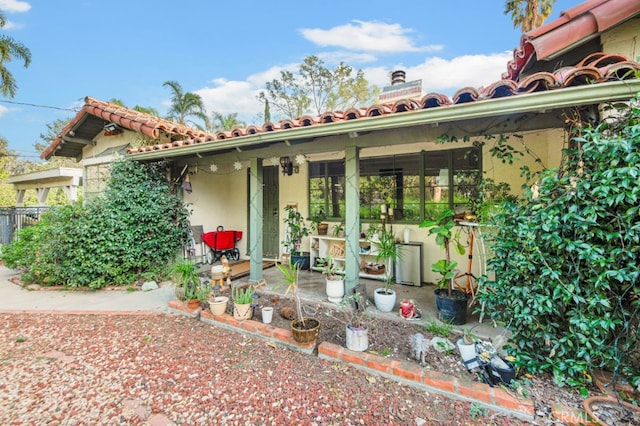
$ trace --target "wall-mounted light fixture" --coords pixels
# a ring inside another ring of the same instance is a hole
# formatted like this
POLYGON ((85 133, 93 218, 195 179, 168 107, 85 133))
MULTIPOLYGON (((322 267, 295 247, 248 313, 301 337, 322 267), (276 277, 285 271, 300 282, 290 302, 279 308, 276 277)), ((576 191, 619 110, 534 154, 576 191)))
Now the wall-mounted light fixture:
POLYGON ((122 133, 122 128, 120 127, 115 123, 110 122, 104 125, 103 129, 106 136, 122 133))
POLYGON ((282 174, 285 175, 291 176, 293 173, 293 164, 289 156, 286 157, 280 157, 279 161, 282 169, 282 174))

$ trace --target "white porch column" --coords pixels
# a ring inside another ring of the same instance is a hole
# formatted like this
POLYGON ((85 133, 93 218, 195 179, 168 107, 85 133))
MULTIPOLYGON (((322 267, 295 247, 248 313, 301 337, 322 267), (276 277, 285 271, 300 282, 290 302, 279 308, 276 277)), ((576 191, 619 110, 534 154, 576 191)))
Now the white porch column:
POLYGON ((37 200, 39 206, 45 206, 50 188, 35 188, 36 192, 37 200))
POLYGON ((64 191, 69 201, 77 201, 78 197, 77 198, 78 190, 78 186, 72 186, 74 185, 70 186, 66 186, 64 187, 64 191))
POLYGON ((250 259, 250 274, 249 281, 255 283, 263 279, 263 270, 262 266, 263 256, 263 188, 264 181, 263 176, 263 163, 261 158, 253 158, 250 160, 249 211, 249 239, 248 243, 250 259))
POLYGON ((359 148, 353 146, 345 148, 345 238, 346 242, 345 247, 345 288, 347 296, 357 286, 359 277, 359 268, 360 250, 359 245, 360 231, 359 222, 360 224, 359 209, 360 202, 359 191, 359 179, 360 175, 359 166, 359 148))
POLYGON ((17 193, 16 204, 17 207, 22 207, 24 203, 24 198, 26 191, 25 189, 17 189, 17 193))

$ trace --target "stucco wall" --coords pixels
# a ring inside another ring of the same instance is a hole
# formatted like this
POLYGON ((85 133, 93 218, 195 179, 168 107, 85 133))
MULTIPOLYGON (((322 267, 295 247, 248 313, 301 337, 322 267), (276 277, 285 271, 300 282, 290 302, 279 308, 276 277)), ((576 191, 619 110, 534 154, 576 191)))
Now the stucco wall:
POLYGON ((192 225, 202 225, 205 232, 215 231, 220 224, 227 230, 238 230, 243 231, 243 236, 237 245, 242 258, 246 258, 247 242, 247 171, 245 162, 242 169, 238 171, 234 169, 232 164, 218 164, 219 168, 214 174, 206 165, 190 166, 191 173, 190 178, 192 186, 192 193, 183 192, 183 199, 192 212, 190 219, 192 225))
POLYGON ((601 35, 601 41, 604 51, 611 54, 620 54, 626 57, 630 60, 636 61, 640 60, 640 46, 637 45, 640 41, 640 18, 634 18, 606 32, 601 35))

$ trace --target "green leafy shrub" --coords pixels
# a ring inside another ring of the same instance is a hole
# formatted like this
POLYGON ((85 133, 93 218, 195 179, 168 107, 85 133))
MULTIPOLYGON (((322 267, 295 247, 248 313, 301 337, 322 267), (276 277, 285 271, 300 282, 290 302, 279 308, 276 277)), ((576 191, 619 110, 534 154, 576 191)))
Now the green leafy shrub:
POLYGON ((41 221, 34 226, 20 231, 16 242, 4 249, 1 256, 8 267, 24 269, 23 279, 27 282, 34 281, 46 285, 84 286, 99 288, 109 285, 127 285, 142 275, 157 275, 162 271, 186 242, 188 234, 188 211, 177 196, 172 193, 170 185, 166 178, 166 163, 143 164, 122 159, 112 164, 111 175, 104 195, 91 200, 84 206, 77 204, 54 208, 43 215, 41 221))
POLYGON ((478 298, 489 316, 508 325, 513 332, 512 351, 519 363, 532 372, 550 371, 558 384, 579 387, 590 381, 590 368, 605 368, 630 377, 636 385, 640 380, 638 354, 640 307, 640 220, 640 112, 636 107, 624 111, 626 119, 585 130, 583 137, 575 138, 572 148, 564 151, 563 170, 543 172, 536 194, 528 194, 528 198, 519 204, 507 202, 493 218, 495 226, 492 244, 493 257, 488 260, 489 269, 495 273, 495 280, 483 277, 478 298))

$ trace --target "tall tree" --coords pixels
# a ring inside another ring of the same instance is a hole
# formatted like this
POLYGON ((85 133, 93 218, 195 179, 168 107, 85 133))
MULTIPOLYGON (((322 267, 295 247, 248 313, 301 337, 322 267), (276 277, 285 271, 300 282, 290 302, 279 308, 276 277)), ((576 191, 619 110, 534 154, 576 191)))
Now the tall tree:
MULTIPOLYGON (((5 35, 0 35, 0 93, 5 96, 11 98, 15 96, 17 88, 17 84, 13 76, 5 66, 5 64, 10 62, 15 58, 23 61, 25 69, 30 65, 31 59, 31 53, 29 49, 21 43, 5 35)), ((0 11, 0 29, 6 25, 6 18, 2 11, 0 11)))
POLYGON ((362 70, 356 71, 351 67, 341 62, 337 67, 331 70, 327 68, 322 60, 316 56, 309 56, 302 61, 296 74, 290 71, 281 71, 280 78, 266 83, 266 90, 259 93, 258 99, 264 103, 268 102, 282 116, 293 119, 304 114, 314 114, 318 115, 329 110, 344 109, 372 102, 378 91, 376 87, 369 84, 365 78, 362 70))
MULTIPOLYGON (((40 140, 34 143, 35 151, 42 152, 62 133, 62 129, 69 123, 70 119, 57 119, 46 124, 47 131, 39 134, 40 140)), ((52 156, 46 163, 32 163, 30 171, 49 169, 55 167, 67 167, 78 168, 82 166, 74 159, 65 157, 52 156)))
POLYGON ((541 26, 545 20, 551 13, 556 0, 506 0, 504 14, 510 14, 515 28, 520 27, 523 33, 530 31, 541 26))
POLYGON ((247 124, 237 118, 238 113, 233 113, 226 115, 224 115, 214 111, 211 115, 211 119, 208 121, 206 130, 211 133, 222 131, 231 131, 237 128, 243 128, 247 127, 247 124))
POLYGON ((270 110, 269 101, 267 100, 265 100, 264 111, 264 122, 266 123, 271 121, 271 117, 270 110))
POLYGON ((202 99, 199 95, 189 92, 185 92, 180 84, 175 81, 165 81, 162 86, 168 87, 172 91, 171 105, 166 118, 175 121, 180 124, 187 125, 190 123, 199 129, 204 130, 207 126, 209 121, 206 112, 202 99), (190 117, 194 117, 204 121, 204 127, 200 124, 188 119, 190 117))

